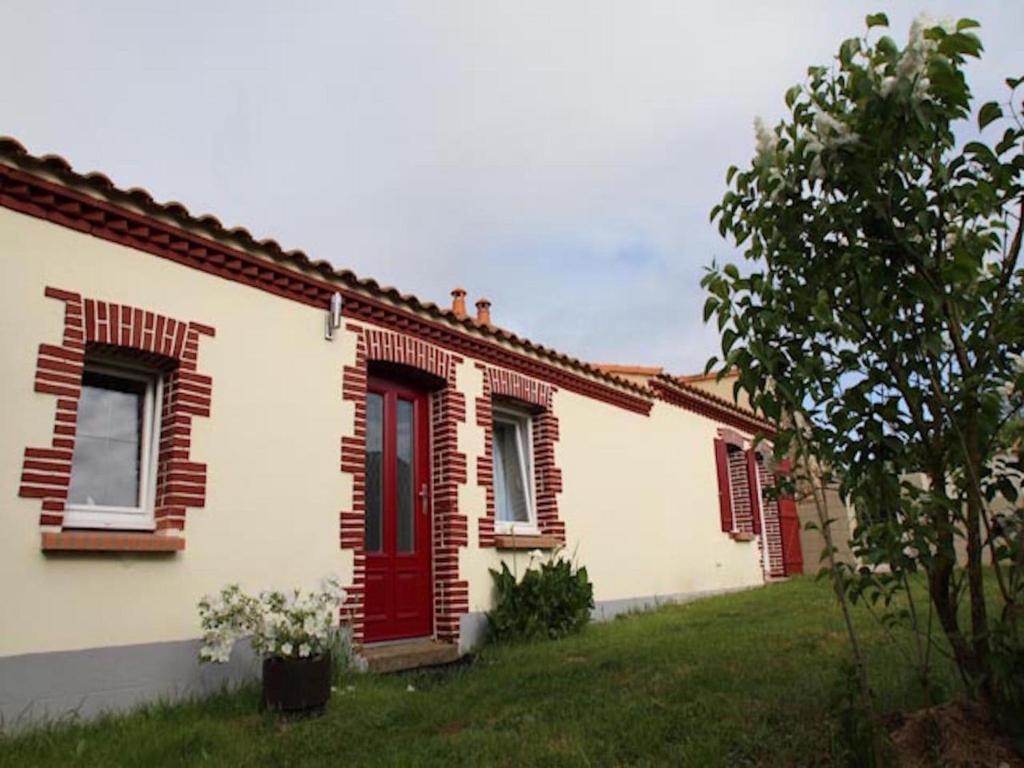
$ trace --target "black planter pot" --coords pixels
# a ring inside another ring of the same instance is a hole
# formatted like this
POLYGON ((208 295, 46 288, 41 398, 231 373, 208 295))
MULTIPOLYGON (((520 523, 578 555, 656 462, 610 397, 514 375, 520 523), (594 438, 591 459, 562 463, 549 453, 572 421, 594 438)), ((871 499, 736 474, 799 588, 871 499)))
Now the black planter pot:
POLYGON ((330 655, 306 659, 285 659, 277 657, 264 658, 262 672, 262 692, 261 709, 279 712, 316 714, 323 711, 330 696, 331 670, 330 655))

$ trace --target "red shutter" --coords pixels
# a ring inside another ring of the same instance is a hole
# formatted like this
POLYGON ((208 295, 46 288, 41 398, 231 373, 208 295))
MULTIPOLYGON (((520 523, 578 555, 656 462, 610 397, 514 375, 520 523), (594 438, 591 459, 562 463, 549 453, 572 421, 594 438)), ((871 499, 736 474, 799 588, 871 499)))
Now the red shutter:
POLYGON ((752 449, 746 452, 747 468, 747 477, 749 490, 753 531, 756 535, 761 533, 761 502, 759 495, 758 470, 755 451, 752 449))
MULTIPOLYGON (((801 527, 796 502, 792 497, 780 497, 778 502, 782 537, 784 568, 785 576, 803 574, 802 547, 800 537, 800 531, 801 527)), ((778 470, 781 475, 788 475, 792 470, 792 461, 787 458, 779 461, 778 470)))
POLYGON ((782 497, 778 500, 782 536, 784 567, 785 576, 803 573, 802 552, 800 538, 800 523, 796 503, 792 497, 782 497))
POLYGON ((714 448, 718 483, 721 526, 722 531, 730 533, 733 529, 733 518, 728 457, 726 442, 721 439, 714 439, 714 448))

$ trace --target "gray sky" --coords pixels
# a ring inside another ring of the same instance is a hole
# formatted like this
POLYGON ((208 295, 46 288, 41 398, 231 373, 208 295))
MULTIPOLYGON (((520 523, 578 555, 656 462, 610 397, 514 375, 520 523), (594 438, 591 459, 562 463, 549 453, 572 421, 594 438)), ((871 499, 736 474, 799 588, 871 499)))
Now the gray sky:
POLYGON ((827 63, 843 38, 862 32, 865 13, 885 9, 901 45, 912 17, 924 9, 936 17, 969 15, 981 21, 986 57, 969 71, 976 97, 1004 97, 1003 77, 1024 74, 1024 2, 769 2, 421 2, 57 2, 0 0, 0 131, 18 138, 32 153, 61 153, 80 171, 101 170, 122 186, 145 186, 159 200, 173 199, 250 231, 442 304, 455 284, 492 299, 495 323, 584 359, 664 365, 675 373, 700 370, 718 342, 701 320, 700 274, 712 257, 734 258, 707 218, 724 190, 724 170, 753 156, 752 117, 780 118, 783 93, 814 63, 827 63))

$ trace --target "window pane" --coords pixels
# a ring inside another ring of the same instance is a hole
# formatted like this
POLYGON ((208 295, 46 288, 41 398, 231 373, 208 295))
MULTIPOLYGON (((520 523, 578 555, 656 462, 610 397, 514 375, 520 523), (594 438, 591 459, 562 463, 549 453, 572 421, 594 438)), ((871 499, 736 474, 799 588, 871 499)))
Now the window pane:
POLYGON ((524 483, 524 467, 520 459, 525 453, 525 446, 521 445, 522 431, 517 424, 503 421, 495 421, 493 426, 494 480, 497 514, 497 520, 506 522, 529 523, 529 511, 527 499, 527 489, 524 483))
POLYGON ((383 398, 380 394, 367 393, 367 428, 365 462, 366 503, 364 532, 366 551, 381 551, 382 501, 383 413, 383 398))
POLYGON ((414 427, 414 408, 411 402, 399 399, 397 405, 397 548, 400 553, 414 552, 414 465, 413 433, 414 427))
POLYGON ((72 473, 69 491, 69 504, 85 506, 139 507, 139 494, 142 422, 146 388, 146 382, 86 371, 83 377, 83 385, 78 411, 75 447, 72 463, 72 473))

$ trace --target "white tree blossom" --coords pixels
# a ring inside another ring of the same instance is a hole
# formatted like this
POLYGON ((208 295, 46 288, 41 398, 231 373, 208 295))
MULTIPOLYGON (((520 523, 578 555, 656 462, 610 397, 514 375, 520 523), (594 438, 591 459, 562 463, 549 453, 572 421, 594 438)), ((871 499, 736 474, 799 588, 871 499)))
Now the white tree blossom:
POLYGON ((768 127, 760 116, 754 117, 754 126, 756 142, 756 150, 759 156, 764 157, 773 157, 778 147, 778 137, 773 130, 768 127))

